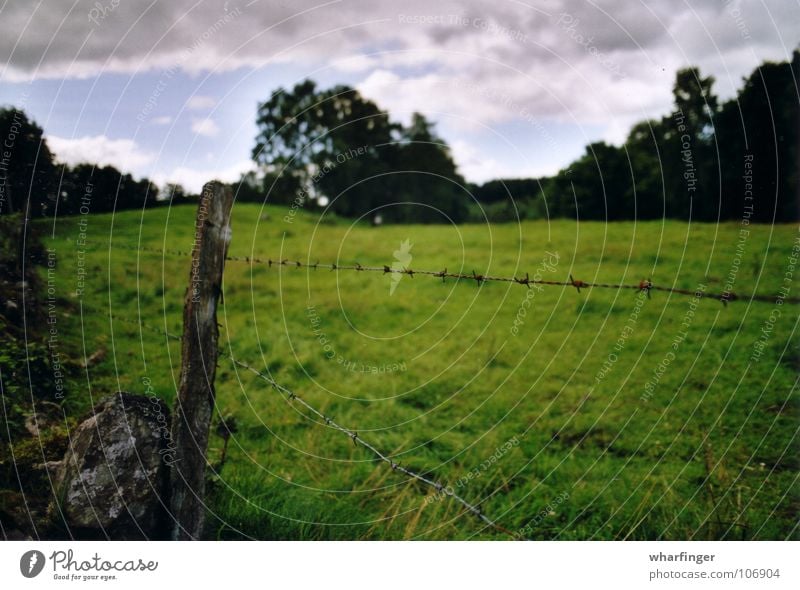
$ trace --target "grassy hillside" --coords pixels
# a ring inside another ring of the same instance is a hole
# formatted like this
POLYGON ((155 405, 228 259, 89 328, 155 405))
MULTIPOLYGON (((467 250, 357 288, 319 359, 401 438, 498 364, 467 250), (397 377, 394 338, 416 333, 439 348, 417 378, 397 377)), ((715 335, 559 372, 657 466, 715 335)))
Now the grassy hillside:
MULTIPOLYGON (((737 302, 728 305, 654 292, 651 300, 633 291, 592 291, 550 287, 537 292, 512 283, 477 284, 404 276, 392 287, 392 276, 228 263, 221 314, 223 345, 244 361, 271 372, 276 379, 407 466, 432 472, 509 529, 523 529, 531 539, 773 539, 794 536, 797 510, 798 336, 796 307, 784 305, 758 362, 750 359, 774 304, 737 302)), ((660 284, 720 292, 732 278, 735 292, 770 294, 781 288, 798 228, 754 226, 739 248, 739 224, 525 222, 521 225, 370 227, 337 220, 323 224, 301 211, 287 224, 287 209, 235 205, 231 254, 367 265, 391 265, 404 240, 410 240, 411 268, 522 276, 540 271, 543 278, 634 283, 647 277, 660 284)), ((428 500, 431 491, 412 485, 340 434, 300 413, 254 376, 221 359, 217 377, 218 413, 235 416, 238 426, 224 467, 212 477, 208 538, 315 539, 445 539, 504 538, 461 511, 451 500, 428 500)), ((120 246, 191 250, 195 208, 182 207, 92 217, 59 219, 48 242, 57 255, 56 290, 65 310, 58 322, 62 351, 76 363, 101 350, 87 370, 72 370, 67 381, 67 406, 77 415, 99 397, 119 389, 143 393, 148 378, 157 394, 172 403, 179 373, 180 343, 108 316, 108 312, 180 334, 182 302, 189 271, 187 258, 133 252, 120 246), (75 295, 81 263, 86 270, 82 318, 75 295), (83 230, 87 237, 84 255, 76 244, 83 230)), ((222 440, 212 435, 210 461, 219 462, 222 440)))

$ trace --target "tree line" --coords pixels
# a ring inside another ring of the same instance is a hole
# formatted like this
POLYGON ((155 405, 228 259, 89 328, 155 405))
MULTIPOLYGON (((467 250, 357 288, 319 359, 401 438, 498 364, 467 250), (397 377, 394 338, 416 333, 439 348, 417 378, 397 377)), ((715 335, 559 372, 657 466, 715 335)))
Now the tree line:
POLYGON ((564 217, 594 220, 618 220, 670 218, 706 221, 747 219, 760 222, 788 222, 798 220, 799 189, 798 184, 798 131, 800 127, 800 53, 796 49, 790 62, 764 63, 745 78, 735 97, 721 104, 713 91, 714 77, 703 77, 696 67, 677 72, 673 93, 673 111, 659 119, 643 121, 633 126, 625 142, 619 147, 600 142, 589 144, 583 155, 553 176, 539 179, 493 181, 474 188, 474 195, 493 219, 514 219, 517 214, 526 217, 564 217))
MULTIPOLYGON (((259 171, 244 175, 233 185, 237 200, 311 208, 323 206, 336 215, 389 222, 437 223, 548 218, 568 218, 588 220, 673 219, 711 221, 747 218, 760 222, 798 220, 798 131, 800 127, 800 51, 795 50, 791 62, 763 63, 745 78, 735 97, 722 103, 713 92, 714 79, 691 67, 678 71, 673 86, 673 110, 660 118, 636 123, 620 147, 600 141, 587 145, 583 155, 551 177, 493 180, 480 185, 467 183, 458 170, 449 147, 423 115, 415 112, 407 126, 392 120, 379 106, 348 85, 321 90, 309 79, 289 89, 280 89, 256 109, 258 133, 252 155, 259 171)), ((139 209, 190 197, 180 185, 168 185, 161 191, 147 178, 139 180, 112 167, 83 164, 72 167, 56 162, 38 125, 19 109, 0 109, 0 214, 22 211, 33 217, 139 209)))
POLYGON ((326 202, 332 212, 349 217, 373 216, 379 211, 384 220, 401 222, 492 221, 562 217, 589 220, 672 219, 712 221, 742 218, 762 222, 798 220, 798 128, 800 124, 800 52, 794 51, 791 62, 766 62, 753 71, 733 98, 721 103, 713 91, 714 77, 703 77, 698 67, 678 70, 673 89, 673 110, 661 118, 635 123, 621 147, 602 142, 589 143, 583 155, 553 176, 541 178, 494 180, 481 185, 465 184, 446 145, 423 115, 414 114, 408 128, 390 120, 383 110, 346 85, 320 91, 309 79, 289 90, 281 89, 257 109, 259 134, 252 155, 263 177, 251 176, 237 186, 243 199, 304 206, 326 202))
POLYGON ((130 174, 122 172, 114 167, 83 163, 71 166, 58 162, 49 148, 41 127, 29 118, 24 111, 13 108, 0 108, 0 215, 19 213, 31 218, 108 212, 157 206, 173 198, 180 199, 189 196, 179 184, 167 184, 162 191, 148 178, 136 179, 130 174))

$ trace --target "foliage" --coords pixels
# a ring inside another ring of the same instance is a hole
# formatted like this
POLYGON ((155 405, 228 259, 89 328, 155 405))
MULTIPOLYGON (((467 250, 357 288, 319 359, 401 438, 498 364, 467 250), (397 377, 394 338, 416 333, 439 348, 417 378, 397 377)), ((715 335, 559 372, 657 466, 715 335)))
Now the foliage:
POLYGON ((337 86, 328 90, 318 90, 312 81, 306 80, 290 90, 280 89, 259 107, 257 121, 259 130, 252 156, 265 174, 264 188, 270 203, 296 203, 304 207, 324 198, 330 201, 330 210, 337 214, 350 217, 381 215, 385 220, 434 222, 461 221, 466 217, 466 199, 463 188, 464 182, 458 173, 447 146, 421 114, 415 113, 408 129, 393 121, 373 103, 348 86, 337 86))
POLYGON ((548 205, 542 209, 548 217, 567 217, 588 220, 614 220, 670 218, 709 221, 746 218, 752 222, 793 221, 799 219, 798 150, 798 126, 800 122, 800 103, 795 80, 800 76, 800 51, 795 51, 791 62, 761 64, 744 82, 736 97, 721 104, 713 93, 713 77, 702 77, 697 67, 678 71, 673 91, 674 111, 659 120, 642 121, 633 127, 623 145, 618 147, 601 142, 588 145, 585 154, 553 177, 526 181, 492 181, 475 190, 480 202, 491 204, 503 199, 527 202, 543 199, 548 205), (516 188, 505 197, 501 185, 516 188), (534 181, 542 187, 532 191, 534 181))
POLYGON ((46 346, 47 306, 45 287, 39 273, 47 255, 41 243, 39 230, 35 225, 25 224, 21 214, 0 216, 0 386, 5 404, 4 422, 14 433, 21 431, 23 414, 28 410, 34 397, 44 397, 53 385, 52 372, 46 346))
POLYGON ((57 181, 57 173, 52 155, 43 136, 42 128, 28 118, 24 112, 18 109, 0 108, 0 179, 0 214, 6 214, 20 212, 33 218, 44 215, 51 209, 55 200, 57 181))
POLYGON ((28 118, 23 111, 16 109, 0 108, 0 136, 3 148, 0 152, 0 216, 17 212, 33 218, 96 212, 106 212, 155 206, 158 198, 158 188, 148 179, 137 180, 111 166, 99 166, 91 163, 79 164, 73 167, 57 163, 44 138, 42 128, 28 118))
POLYGON ((112 166, 98 166, 90 164, 80 164, 71 169, 64 167, 60 191, 58 215, 73 215, 81 213, 118 211, 130 209, 140 209, 156 204, 159 189, 147 179, 137 181, 129 174, 124 174, 112 166))

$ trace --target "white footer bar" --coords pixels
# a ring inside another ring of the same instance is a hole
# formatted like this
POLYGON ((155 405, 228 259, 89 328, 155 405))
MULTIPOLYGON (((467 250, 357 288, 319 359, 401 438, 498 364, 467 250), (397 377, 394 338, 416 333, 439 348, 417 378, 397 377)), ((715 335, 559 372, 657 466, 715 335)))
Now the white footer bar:
MULTIPOLYGON (((800 588, 798 569, 798 542, 595 542, 263 542, 181 543, 155 542, 0 542, 0 576, 4 588, 161 588, 168 584, 198 584, 192 587, 231 590, 254 587, 281 588, 316 588, 354 590, 361 588, 399 589, 458 588, 491 588, 510 583, 519 588, 544 588, 583 583, 592 588, 636 589, 701 588, 800 588)), ((179 590, 189 586, 173 586, 179 590)))

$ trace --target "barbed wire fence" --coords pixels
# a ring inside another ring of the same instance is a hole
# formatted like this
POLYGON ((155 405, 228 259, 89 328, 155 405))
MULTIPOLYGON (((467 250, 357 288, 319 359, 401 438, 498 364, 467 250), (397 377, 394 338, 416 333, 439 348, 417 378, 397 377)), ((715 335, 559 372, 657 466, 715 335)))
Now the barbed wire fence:
MULTIPOLYGON (((281 258, 274 259, 261 256, 229 256, 231 193, 220 184, 212 182, 205 185, 197 214, 194 245, 191 252, 112 243, 105 244, 110 258, 115 249, 191 260, 190 280, 184 303, 184 327, 182 336, 150 325, 138 318, 124 317, 107 310, 108 319, 129 324, 182 343, 181 384, 175 411, 185 419, 173 421, 173 432, 203 441, 186 452, 190 477, 198 487, 198 492, 190 491, 197 498, 203 495, 207 438, 211 417, 202 400, 206 399, 216 406, 213 384, 215 369, 224 355, 234 367, 252 373, 283 397, 288 404, 300 406, 330 428, 349 438, 355 446, 362 446, 379 462, 385 464, 408 479, 435 490, 437 496, 450 498, 484 525, 515 539, 523 539, 523 534, 513 532, 485 514, 478 503, 470 503, 452 487, 441 483, 427 471, 419 471, 401 464, 373 443, 363 438, 357 428, 342 425, 274 378, 269 371, 263 371, 235 356, 230 342, 224 347, 218 347, 217 300, 222 301, 224 263, 228 261, 279 269, 286 267, 316 271, 368 273, 374 275, 402 275, 427 277, 443 281, 472 282, 478 285, 493 282, 540 288, 545 286, 573 288, 577 291, 595 289, 631 290, 651 296, 654 291, 696 298, 717 300, 725 305, 737 301, 800 303, 800 298, 783 293, 772 295, 751 294, 745 297, 731 291, 713 292, 682 289, 672 285, 655 284, 648 278, 633 284, 589 282, 575 279, 570 273, 567 280, 545 280, 536 275, 504 276, 458 271, 421 269, 392 265, 364 265, 356 261, 348 264, 311 262, 281 258), (195 384, 183 378, 190 374, 193 361, 204 367, 205 379, 195 384), (209 203, 214 222, 208 221, 209 203), (207 272, 208 284, 203 281, 207 272), (202 340, 210 340, 211 347, 202 340)), ((172 508, 183 511, 181 517, 176 519, 176 531, 185 531, 172 538, 196 538, 202 527, 203 515, 197 502, 183 502, 184 495, 173 492, 172 508), (187 534, 184 523, 191 529, 187 534)), ((86 305, 80 299, 81 313, 107 313, 86 305)))
MULTIPOLYGON (((726 305, 730 302, 746 300, 764 302, 773 302, 779 299, 784 303, 800 303, 800 298, 790 298, 777 295, 756 295, 742 296, 729 291, 718 293, 688 290, 670 286, 657 285, 648 279, 635 284, 595 283, 575 279, 570 274, 568 280, 545 280, 531 277, 526 273, 524 277, 486 275, 477 273, 449 272, 447 268, 438 271, 407 268, 386 265, 372 266, 359 264, 312 263, 284 258, 275 259, 258 256, 240 256, 226 255, 224 260, 279 269, 283 267, 316 271, 368 273, 385 275, 394 274, 429 277, 436 279, 472 282, 479 284, 494 282, 517 284, 529 288, 533 286, 570 287, 580 293, 582 289, 612 289, 645 292, 649 298, 653 291, 717 300, 726 305)), ((487 526, 514 539, 522 539, 522 535, 513 532, 485 514, 478 504, 469 502, 451 487, 438 481, 427 472, 421 472, 401 464, 377 446, 360 435, 357 428, 342 425, 315 407, 294 391, 275 380, 269 372, 262 371, 234 355, 229 341, 226 347, 219 347, 219 357, 225 356, 234 366, 253 374, 282 396, 287 403, 300 405, 327 426, 352 440, 354 445, 363 447, 379 461, 389 466, 391 470, 434 490, 437 495, 449 497, 463 508, 464 512, 470 514, 487 526)), ((108 318, 181 342, 184 338, 165 329, 152 326, 140 319, 133 319, 115 314, 108 310, 108 318)), ((183 259, 192 258, 192 253, 173 249, 161 249, 113 243, 113 248, 164 257, 168 256, 183 259)), ((84 305, 81 301, 82 312, 102 314, 106 312, 84 305)))
MULTIPOLYGON (((266 372, 261 371, 230 353, 225 356, 235 365, 255 375, 284 397, 285 401, 298 404, 323 421, 326 426, 345 435, 356 445, 366 449, 380 461, 389 465, 392 470, 435 490, 437 494, 449 497, 463 507, 466 513, 473 515, 487 526, 514 539, 522 539, 521 535, 508 529, 486 515, 477 504, 471 503, 455 492, 453 487, 442 483, 422 472, 417 471, 393 460, 390 453, 383 452, 375 445, 364 438, 356 429, 343 426, 308 402, 291 389, 280 384, 266 372)), ((135 320, 89 306, 81 303, 81 311, 101 315, 105 315, 112 320, 135 326, 178 342, 183 341, 182 337, 163 329, 152 326, 140 320, 135 320)), ((224 356, 220 347, 220 357, 224 356)), ((230 350, 230 344, 226 348, 230 350)))
MULTIPOLYGON (((779 300, 784 304, 800 304, 800 297, 785 297, 780 294, 771 295, 757 294, 741 295, 732 291, 714 292, 684 289, 678 287, 655 284, 650 279, 644 279, 635 284, 605 283, 591 282, 575 279, 570 274, 568 280, 547 280, 531 278, 527 272, 524 277, 483 275, 476 273, 449 272, 447 267, 440 271, 428 270, 417 270, 410 268, 398 268, 386 265, 376 266, 366 266, 355 262, 351 264, 323 263, 317 262, 311 263, 285 258, 272 259, 255 256, 229 256, 225 260, 265 266, 269 268, 278 267, 304 268, 312 270, 327 270, 333 272, 360 272, 407 275, 413 278, 416 275, 442 279, 453 279, 457 281, 470 281, 480 284, 488 282, 515 283, 530 288, 535 285, 568 287, 575 288, 578 293, 583 289, 598 289, 629 290, 645 292, 649 298, 652 292, 662 292, 701 299, 717 300, 724 305, 737 301, 747 301, 773 303, 779 300)), ((121 245, 114 245, 115 248, 163 256, 190 257, 190 253, 175 250, 121 245)))

